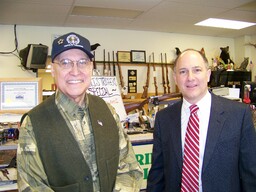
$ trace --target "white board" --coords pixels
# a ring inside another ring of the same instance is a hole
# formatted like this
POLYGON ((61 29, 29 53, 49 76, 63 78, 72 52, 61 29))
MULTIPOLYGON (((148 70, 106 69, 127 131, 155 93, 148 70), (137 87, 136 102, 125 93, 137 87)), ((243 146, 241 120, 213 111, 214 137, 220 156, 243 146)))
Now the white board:
POLYGON ((107 102, 111 104, 115 109, 120 118, 121 122, 125 120, 127 115, 125 110, 118 83, 117 84, 117 80, 115 76, 93 76, 91 82, 91 84, 87 91, 87 93, 98 96, 105 100, 107 102))

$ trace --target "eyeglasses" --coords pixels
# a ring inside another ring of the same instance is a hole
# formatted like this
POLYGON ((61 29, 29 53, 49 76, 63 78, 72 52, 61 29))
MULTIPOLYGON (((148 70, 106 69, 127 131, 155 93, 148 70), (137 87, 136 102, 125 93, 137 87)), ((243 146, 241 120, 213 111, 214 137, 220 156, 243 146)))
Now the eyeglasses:
POLYGON ((73 68, 75 63, 76 63, 78 68, 82 69, 86 68, 86 66, 92 61, 88 58, 84 58, 77 61, 75 61, 68 59, 62 59, 62 60, 58 62, 53 62, 57 64, 62 68, 65 69, 69 69, 73 68))

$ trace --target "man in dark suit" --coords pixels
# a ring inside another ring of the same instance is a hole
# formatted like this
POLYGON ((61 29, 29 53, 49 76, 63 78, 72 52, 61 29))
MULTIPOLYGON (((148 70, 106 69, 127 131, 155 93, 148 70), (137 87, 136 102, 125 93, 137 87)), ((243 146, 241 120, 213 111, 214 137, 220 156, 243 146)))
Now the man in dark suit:
POLYGON ((215 95, 209 92, 207 84, 210 78, 211 73, 207 59, 198 51, 192 49, 188 49, 181 53, 176 59, 174 66, 174 80, 183 96, 182 100, 158 112, 156 116, 153 146, 152 165, 148 178, 147 185, 147 192, 162 192, 166 191, 175 192, 181 191, 220 192, 225 192, 256 191, 256 135, 249 106, 239 102, 226 99, 215 95), (197 112, 199 120, 199 167, 198 171, 199 175, 198 188, 194 190, 187 188, 182 188, 183 177, 182 175, 184 151, 186 132, 190 114, 189 108, 192 104, 196 104, 199 108, 197 112))

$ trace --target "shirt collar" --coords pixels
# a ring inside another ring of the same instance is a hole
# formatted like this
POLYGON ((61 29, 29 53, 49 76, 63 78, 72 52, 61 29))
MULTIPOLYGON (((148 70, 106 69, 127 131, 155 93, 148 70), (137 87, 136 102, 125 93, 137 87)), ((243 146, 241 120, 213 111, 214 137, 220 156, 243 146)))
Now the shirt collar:
MULTIPOLYGON (((207 91, 206 95, 199 101, 196 103, 195 104, 199 107, 199 111, 200 109, 203 110, 207 105, 208 107, 211 103, 211 93, 210 95, 209 91, 207 91)), ((183 102, 182 107, 185 111, 185 112, 189 114, 190 113, 190 109, 188 108, 193 104, 191 104, 183 98, 183 102)))
POLYGON ((59 90, 56 91, 55 101, 57 105, 57 106, 61 107, 66 114, 71 118, 77 118, 79 116, 78 114, 81 109, 84 111, 88 108, 88 97, 86 93, 85 100, 85 107, 83 107, 83 108, 78 105, 72 100, 59 90))

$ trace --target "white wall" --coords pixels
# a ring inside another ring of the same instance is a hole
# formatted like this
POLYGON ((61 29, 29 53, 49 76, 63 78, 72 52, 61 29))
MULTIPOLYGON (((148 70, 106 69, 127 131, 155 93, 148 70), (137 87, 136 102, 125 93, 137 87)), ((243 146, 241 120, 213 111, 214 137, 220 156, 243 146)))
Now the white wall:
MULTIPOLYGON (((171 62, 175 57, 175 47, 179 47, 181 51, 187 48, 201 49, 203 47, 210 63, 212 58, 220 55, 220 47, 229 46, 230 48, 230 54, 233 60, 236 60, 235 53, 235 43, 241 44, 242 40, 240 39, 236 40, 231 38, 224 38, 205 36, 197 36, 181 34, 168 33, 152 32, 141 31, 119 30, 105 29, 83 28, 52 27, 24 26, 17 26, 17 37, 19 45, 19 50, 24 48, 31 43, 41 43, 49 46, 51 52, 51 44, 54 35, 60 35, 72 31, 80 34, 88 38, 91 42, 91 44, 100 43, 101 45, 96 51, 96 60, 103 61, 103 49, 110 53, 112 62, 112 51, 145 50, 148 55, 154 52, 155 56, 155 62, 160 62, 160 53, 167 53, 168 62, 171 62)), ((22 71, 20 67, 19 68, 20 63, 19 59, 15 56, 11 54, 7 55, 0 54, 0 78, 21 77, 33 77, 36 75, 29 71, 22 71)), ((1 37, 0 52, 8 52, 14 50, 14 26, 8 25, 0 25, 0 35, 1 37)), ((122 74, 126 85, 127 81, 127 69, 137 69, 138 83, 138 92, 143 92, 143 86, 146 80, 146 66, 123 65, 122 68, 122 74)), ((161 68, 157 67, 157 79, 159 90, 157 91, 162 92, 161 77, 161 68)), ((150 80, 149 92, 154 92, 153 77, 150 80)), ((172 91, 175 91, 175 87, 172 81, 172 91)), ((252 37, 254 41, 255 42, 256 37, 252 37)), ((239 55, 239 59, 243 56, 239 55)), ((171 80, 171 76, 170 74, 169 80, 171 80)), ((251 46, 250 49, 254 49, 251 46)), ((153 70, 151 67, 151 73, 153 70)), ((255 55, 255 50, 253 54, 255 55)))

